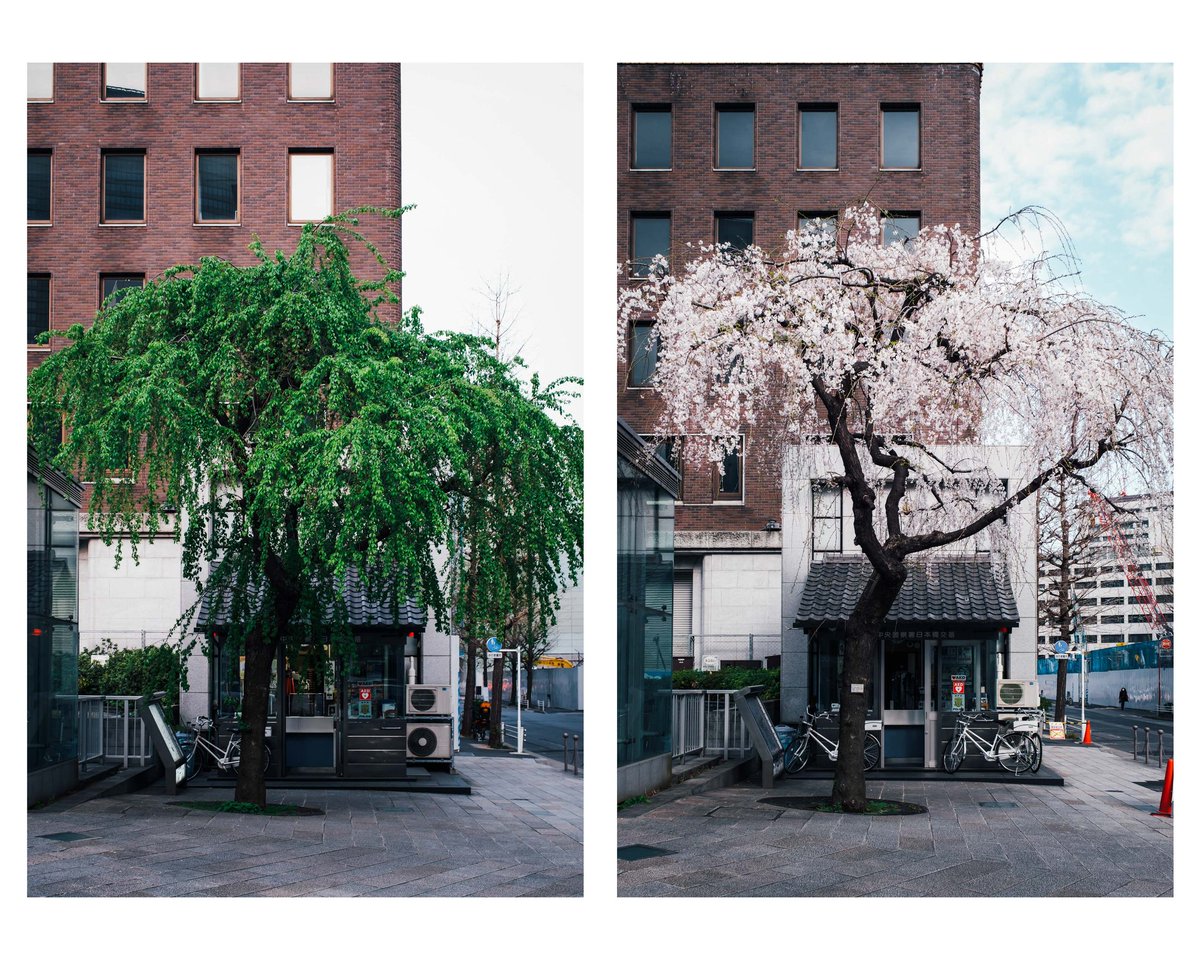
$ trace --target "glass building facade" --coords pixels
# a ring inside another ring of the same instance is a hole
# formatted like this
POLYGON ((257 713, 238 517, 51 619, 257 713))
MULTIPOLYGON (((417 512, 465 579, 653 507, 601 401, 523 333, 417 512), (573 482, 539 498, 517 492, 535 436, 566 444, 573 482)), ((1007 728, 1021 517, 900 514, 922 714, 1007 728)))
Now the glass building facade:
POLYGON ((618 768, 658 759, 669 777, 671 745, 671 685, 674 512, 680 477, 624 424, 618 423, 617 639, 618 687, 618 768))

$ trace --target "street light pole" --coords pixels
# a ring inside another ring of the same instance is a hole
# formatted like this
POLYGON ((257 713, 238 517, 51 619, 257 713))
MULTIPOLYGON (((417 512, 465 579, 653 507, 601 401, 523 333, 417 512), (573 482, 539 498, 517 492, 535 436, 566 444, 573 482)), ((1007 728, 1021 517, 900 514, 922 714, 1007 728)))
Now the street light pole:
POLYGON ((517 671, 514 681, 517 700, 516 743, 516 754, 523 755, 523 747, 524 733, 521 721, 521 688, 520 684, 521 678, 521 648, 506 648, 498 652, 504 653, 508 652, 515 653, 517 658, 517 671))

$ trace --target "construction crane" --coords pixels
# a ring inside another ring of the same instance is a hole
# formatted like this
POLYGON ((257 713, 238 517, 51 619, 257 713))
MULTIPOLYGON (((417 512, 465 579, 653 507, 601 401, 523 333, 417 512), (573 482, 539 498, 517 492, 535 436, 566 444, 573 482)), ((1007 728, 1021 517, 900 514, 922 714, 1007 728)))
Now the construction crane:
POLYGON ((1161 675, 1163 654, 1169 654, 1172 650, 1173 639, 1172 630, 1162 611, 1152 588, 1141 572, 1133 552, 1114 519, 1104 498, 1093 491, 1088 491, 1098 521, 1109 540, 1119 564, 1150 629, 1152 642, 1157 639, 1159 649, 1158 664, 1158 711, 1162 713, 1162 688, 1161 675))

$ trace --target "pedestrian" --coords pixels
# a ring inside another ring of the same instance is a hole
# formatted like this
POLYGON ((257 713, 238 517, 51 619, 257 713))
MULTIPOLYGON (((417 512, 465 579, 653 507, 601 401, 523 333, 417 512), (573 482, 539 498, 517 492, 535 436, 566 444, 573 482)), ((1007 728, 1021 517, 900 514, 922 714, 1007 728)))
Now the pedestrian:
POLYGON ((1125 710, 1125 706, 1129 699, 1129 696, 1126 688, 1122 687, 1120 690, 1118 698, 1121 710, 1125 710))

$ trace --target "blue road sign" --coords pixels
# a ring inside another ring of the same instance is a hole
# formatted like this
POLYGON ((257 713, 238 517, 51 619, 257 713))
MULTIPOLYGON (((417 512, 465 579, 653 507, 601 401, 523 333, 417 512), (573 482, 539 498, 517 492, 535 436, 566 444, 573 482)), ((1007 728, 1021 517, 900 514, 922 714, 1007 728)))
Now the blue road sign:
POLYGON ((499 638, 493 636, 487 639, 486 644, 487 650, 494 653, 501 651, 501 644, 498 639, 499 638))
POLYGON ((1060 654, 1068 652, 1068 643, 1061 639, 1055 642, 1054 647, 1055 652, 1060 654))

